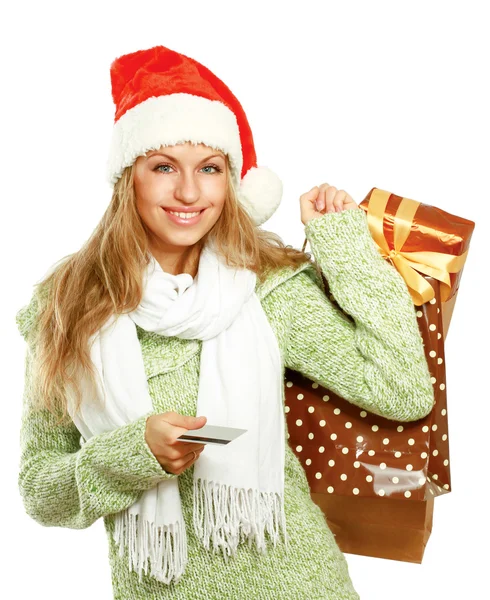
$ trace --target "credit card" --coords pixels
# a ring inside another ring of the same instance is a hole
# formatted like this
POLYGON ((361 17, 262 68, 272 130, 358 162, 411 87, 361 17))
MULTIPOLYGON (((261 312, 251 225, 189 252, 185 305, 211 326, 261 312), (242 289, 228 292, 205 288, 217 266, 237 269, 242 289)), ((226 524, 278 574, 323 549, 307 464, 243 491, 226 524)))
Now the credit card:
POLYGON ((247 431, 246 429, 235 428, 231 427, 219 426, 205 424, 203 427, 193 430, 189 430, 177 438, 178 440, 203 444, 226 445, 247 431))

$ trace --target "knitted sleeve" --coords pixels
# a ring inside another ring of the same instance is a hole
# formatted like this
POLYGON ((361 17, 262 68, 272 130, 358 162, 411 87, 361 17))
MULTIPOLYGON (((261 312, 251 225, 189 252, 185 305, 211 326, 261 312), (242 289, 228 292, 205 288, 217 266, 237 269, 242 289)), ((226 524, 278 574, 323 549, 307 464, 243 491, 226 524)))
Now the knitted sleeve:
POLYGON ((305 230, 314 258, 328 281, 331 294, 341 309, 336 306, 323 291, 323 284, 314 269, 303 270, 284 284, 292 299, 289 331, 285 360, 286 366, 299 372, 354 404, 371 412, 396 421, 414 421, 429 415, 434 404, 434 392, 414 305, 405 282, 395 267, 381 256, 371 235, 363 208, 325 214, 306 223, 305 230))
MULTIPOLYGON (((146 413, 131 423, 94 437, 81 444, 81 435, 72 421, 67 425, 57 425, 55 416, 47 410, 32 407, 30 391, 32 356, 31 346, 28 342, 25 360, 25 377, 20 436, 20 461, 18 479, 18 486, 27 514, 43 526, 57 526, 78 529, 87 528, 102 516, 123 510, 132 505, 144 492, 162 481, 178 475, 165 472, 145 441, 146 420, 152 412, 146 413)), ((35 320, 36 302, 34 297, 31 303, 16 313, 16 322, 23 337, 29 342, 35 320)))

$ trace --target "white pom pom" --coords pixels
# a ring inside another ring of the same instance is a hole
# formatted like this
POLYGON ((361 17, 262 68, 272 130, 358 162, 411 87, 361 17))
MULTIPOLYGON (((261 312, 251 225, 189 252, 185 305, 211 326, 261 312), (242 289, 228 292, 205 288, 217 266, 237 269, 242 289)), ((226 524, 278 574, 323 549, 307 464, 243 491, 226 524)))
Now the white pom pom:
POLYGON ((278 176, 270 169, 266 167, 251 167, 242 179, 238 195, 240 203, 244 206, 256 225, 260 225, 269 219, 278 207, 281 201, 283 188, 282 183, 278 176))

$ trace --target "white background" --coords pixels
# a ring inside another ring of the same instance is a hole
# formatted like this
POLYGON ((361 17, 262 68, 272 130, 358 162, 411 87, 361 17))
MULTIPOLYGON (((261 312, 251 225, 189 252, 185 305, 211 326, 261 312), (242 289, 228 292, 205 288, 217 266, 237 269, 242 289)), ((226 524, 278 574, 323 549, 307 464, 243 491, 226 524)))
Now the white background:
POLYGON ((9 598, 110 599, 112 594, 103 520, 82 531, 42 527, 25 514, 17 489, 18 447, 24 362, 24 343, 15 326, 15 311, 28 302, 34 285, 57 259, 78 250, 92 232, 110 200, 110 187, 105 181, 105 165, 114 116, 109 77, 110 61, 122 54, 162 44, 199 60, 217 74, 238 97, 248 116, 254 136, 259 164, 272 168, 283 179, 284 195, 280 208, 263 227, 277 232, 288 243, 300 248, 305 235, 299 212, 299 195, 324 181, 348 191, 359 204, 373 186, 429 204, 477 222, 446 345, 448 405, 452 492, 435 500, 434 523, 422 565, 347 554, 351 577, 362 600, 404 600, 455 597, 480 598, 488 594, 488 449, 489 411, 488 374, 488 305, 489 125, 488 59, 490 52, 485 2, 386 1, 212 2, 116 2, 107 0, 96 2, 18 2, 3 10, 1 30, 2 130, 2 235, 0 239, 4 277, 1 309, 3 434, 0 449, 3 457, 2 498, 2 586, 9 598))

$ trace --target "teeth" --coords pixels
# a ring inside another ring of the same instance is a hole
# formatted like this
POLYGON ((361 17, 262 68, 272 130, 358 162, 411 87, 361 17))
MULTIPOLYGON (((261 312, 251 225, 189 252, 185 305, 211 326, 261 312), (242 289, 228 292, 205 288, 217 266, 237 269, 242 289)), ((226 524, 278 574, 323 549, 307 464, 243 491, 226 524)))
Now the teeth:
POLYGON ((192 213, 176 212, 170 211, 166 211, 168 212, 175 215, 186 219, 191 218, 200 214, 201 211, 192 213))

